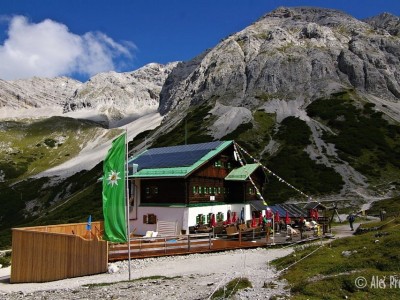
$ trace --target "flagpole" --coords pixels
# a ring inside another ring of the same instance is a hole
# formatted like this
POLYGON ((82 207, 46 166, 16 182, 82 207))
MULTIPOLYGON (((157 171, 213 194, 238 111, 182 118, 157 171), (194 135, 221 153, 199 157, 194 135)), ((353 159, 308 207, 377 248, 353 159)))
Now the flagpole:
POLYGON ((126 206, 127 227, 128 250, 128 266, 129 280, 131 280, 131 263, 130 234, 130 229, 129 208, 129 192, 128 177, 129 173, 128 162, 128 144, 127 139, 128 141, 128 136, 127 127, 125 130, 125 135, 126 155, 125 161, 126 171, 126 176, 125 180, 126 190, 125 194, 126 206))

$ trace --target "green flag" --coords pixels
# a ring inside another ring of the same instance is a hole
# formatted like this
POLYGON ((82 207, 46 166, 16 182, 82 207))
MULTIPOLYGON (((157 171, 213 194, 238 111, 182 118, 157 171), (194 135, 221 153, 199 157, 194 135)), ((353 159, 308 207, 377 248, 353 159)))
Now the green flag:
POLYGON ((104 239, 113 242, 127 242, 127 228, 125 207, 126 203, 125 202, 125 165, 126 147, 125 143, 126 135, 125 133, 113 141, 112 147, 108 152, 103 165, 103 189, 102 193, 103 201, 104 229, 104 239))

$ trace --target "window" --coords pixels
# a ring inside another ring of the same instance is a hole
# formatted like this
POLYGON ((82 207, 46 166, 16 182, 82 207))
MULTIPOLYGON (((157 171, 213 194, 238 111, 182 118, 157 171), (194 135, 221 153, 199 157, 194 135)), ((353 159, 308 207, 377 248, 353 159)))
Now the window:
POLYGON ((146 195, 157 195, 159 192, 159 190, 157 186, 153 186, 149 187, 146 187, 145 190, 146 195))
POLYGON ((248 192, 250 195, 254 195, 255 193, 255 188, 254 187, 250 187, 248 191, 248 192))
POLYGON ((221 161, 215 161, 214 164, 214 166, 219 168, 219 167, 223 166, 222 165, 221 161))
POLYGON ((199 194, 200 193, 201 195, 201 187, 195 186, 193 186, 192 191, 193 189, 193 194, 199 194))

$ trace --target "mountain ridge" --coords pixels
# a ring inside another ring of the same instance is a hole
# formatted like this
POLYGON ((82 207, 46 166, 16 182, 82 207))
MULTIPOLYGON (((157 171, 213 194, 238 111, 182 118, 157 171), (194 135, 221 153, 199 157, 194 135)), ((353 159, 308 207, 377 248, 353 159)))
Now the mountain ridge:
POLYGON ((66 77, 48 78, 35 77, 24 80, 8 81, 0 80, 0 119, 35 118, 57 116, 62 116, 86 119, 98 122, 108 127, 113 128, 125 125, 145 114, 157 111, 158 105, 159 93, 167 75, 178 62, 173 62, 165 65, 152 63, 134 71, 122 73, 110 72, 97 74, 85 83, 66 77))

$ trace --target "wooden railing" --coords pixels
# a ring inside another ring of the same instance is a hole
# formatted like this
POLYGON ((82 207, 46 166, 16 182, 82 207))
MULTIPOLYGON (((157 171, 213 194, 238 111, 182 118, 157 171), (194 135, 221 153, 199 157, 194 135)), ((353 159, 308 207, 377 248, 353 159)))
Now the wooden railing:
MULTIPOLYGON (((155 237, 135 237, 130 239, 130 254, 132 259, 150 257, 207 252, 226 250, 241 248, 267 245, 268 244, 274 244, 272 237, 266 241, 266 232, 255 229, 247 232, 238 232, 234 235, 225 233, 214 234, 214 232, 204 233, 198 233, 186 235, 155 237), (260 241, 256 244, 253 240, 260 241)), ((123 260, 128 258, 128 244, 117 244, 109 243, 109 261, 123 260)))
POLYGON ((20 228, 12 228, 12 250, 11 283, 24 282, 44 282, 79 276, 95 274, 107 271, 108 265, 108 243, 100 239, 98 234, 102 229, 103 225, 99 222, 92 222, 92 231, 86 231, 86 223, 20 228))
MULTIPOLYGON (((213 244, 212 234, 203 233, 205 234, 197 234, 173 236, 157 237, 152 237, 146 238, 144 237, 130 238, 130 250, 132 258, 139 258, 139 257, 163 254, 172 254, 181 253, 196 252, 202 249, 211 251, 213 244)), ((127 258, 128 248, 128 244, 109 244, 109 260, 113 261, 127 258)))

